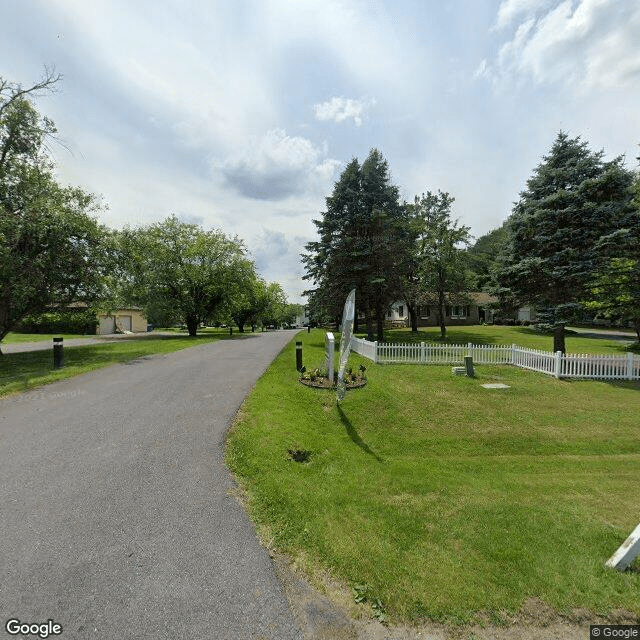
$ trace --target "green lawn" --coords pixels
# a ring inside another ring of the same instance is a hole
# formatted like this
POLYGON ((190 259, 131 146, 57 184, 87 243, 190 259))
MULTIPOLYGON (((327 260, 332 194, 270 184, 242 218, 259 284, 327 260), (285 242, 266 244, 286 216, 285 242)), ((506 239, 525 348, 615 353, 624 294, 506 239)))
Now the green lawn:
MULTIPOLYGON (((229 338, 228 332, 215 330, 192 338, 185 335, 167 336, 150 336, 146 334, 143 339, 120 339, 92 345, 72 347, 64 346, 64 367, 57 370, 53 368, 53 360, 52 349, 21 353, 8 353, 0 356, 0 396, 46 384, 113 364, 127 362, 144 356, 172 352, 204 343, 229 338)), ((242 334, 234 334, 234 339, 242 334)))
POLYGON ((55 337, 63 337, 65 340, 68 339, 96 338, 94 335, 68 334, 37 334, 29 333, 25 334, 21 333, 9 332, 3 339, 0 344, 0 348, 6 344, 13 344, 33 342, 51 341, 55 337))
MULTIPOLYGON (((604 569, 603 564, 638 523, 638 487, 640 483, 640 384, 561 380, 507 366, 477 366, 477 378, 453 377, 449 366, 378 366, 352 353, 349 365, 365 364, 369 381, 363 389, 350 391, 338 408, 333 392, 308 388, 298 383, 293 340, 260 380, 243 406, 228 442, 227 460, 246 493, 250 512, 265 543, 289 554, 313 575, 329 574, 351 588, 361 584, 370 602, 379 599, 385 612, 394 620, 431 619, 459 623, 471 620, 480 611, 497 620, 507 612, 517 611, 528 597, 540 597, 562 613, 579 606, 605 615, 618 607, 640 615, 640 562, 624 574, 604 569), (310 451, 307 464, 292 461, 289 450, 310 451), (485 390, 480 384, 499 381, 511 386, 505 390, 485 390)), ((316 330, 295 337, 303 342, 303 359, 307 368, 323 365, 324 331, 316 330)), ((583 351, 600 351, 595 345, 583 345, 583 351)), ((482 327, 484 342, 492 340, 482 327)))
MULTIPOLYGON (((549 334, 542 334, 530 327, 493 325, 474 325, 468 326, 448 327, 445 343, 456 344, 466 344, 470 342, 477 344, 501 344, 505 345, 518 344, 519 346, 548 351, 553 351, 553 336, 549 334)), ((635 333, 629 333, 628 339, 619 340, 608 338, 585 338, 567 331, 566 342, 567 353, 591 353, 614 354, 628 351, 628 343, 636 339, 635 333)), ((426 327, 413 334, 409 328, 390 330, 385 330, 385 342, 407 343, 416 342, 441 342, 439 327, 426 327)), ((366 337, 366 333, 359 332, 357 337, 366 337)))

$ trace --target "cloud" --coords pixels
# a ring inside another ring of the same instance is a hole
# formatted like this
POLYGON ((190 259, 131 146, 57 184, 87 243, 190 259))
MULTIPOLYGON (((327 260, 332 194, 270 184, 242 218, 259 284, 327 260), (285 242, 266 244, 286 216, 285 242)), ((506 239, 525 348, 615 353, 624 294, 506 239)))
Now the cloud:
POLYGON ((376 104, 375 99, 346 99, 342 97, 332 97, 329 101, 313 105, 317 120, 324 121, 332 120, 338 123, 343 122, 352 117, 356 126, 360 127, 362 124, 362 118, 364 114, 368 109, 376 104))
POLYGON ((505 0, 500 6, 496 22, 497 27, 502 28, 511 24, 518 16, 520 20, 513 36, 502 45, 494 68, 486 62, 477 69, 476 76, 526 80, 531 78, 538 83, 565 83, 586 89, 624 85, 638 80, 640 73, 640 50, 637 45, 640 40, 640 3, 617 0, 563 0, 552 3, 533 0, 505 0))
POLYGON ((538 10, 549 5, 551 0, 503 0, 500 5, 494 29, 499 30, 509 26, 516 18, 522 14, 529 16, 538 10))
POLYGON ((296 136, 289 136, 284 129, 273 129, 261 138, 252 137, 241 152, 224 163, 221 168, 226 183, 242 195, 250 198, 264 200, 279 200, 298 194, 325 190, 331 182, 340 162, 326 158, 327 150, 316 146, 308 139, 296 136))

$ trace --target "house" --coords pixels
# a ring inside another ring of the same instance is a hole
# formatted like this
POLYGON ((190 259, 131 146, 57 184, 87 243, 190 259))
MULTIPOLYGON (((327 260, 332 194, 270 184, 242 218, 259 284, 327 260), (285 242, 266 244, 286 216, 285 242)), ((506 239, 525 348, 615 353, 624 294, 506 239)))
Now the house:
POLYGON ((310 320, 309 309, 307 306, 304 306, 302 313, 298 314, 295 319, 295 326, 299 328, 308 326, 310 320))
MULTIPOLYGON (((465 304, 446 304, 445 309, 445 324, 449 326, 492 323, 494 316, 491 305, 497 302, 497 298, 483 292, 470 292, 465 295, 470 300, 465 304)), ((387 314, 385 320, 389 326, 410 326, 410 318, 406 302, 394 302, 387 314)), ((437 304, 423 304, 418 306, 417 311, 418 326, 438 326, 437 304)))
POLYGON ((101 335, 130 332, 134 333, 147 332, 147 322, 140 308, 134 307, 128 308, 119 308, 108 313, 98 313, 98 319, 99 323, 96 329, 96 334, 101 335))

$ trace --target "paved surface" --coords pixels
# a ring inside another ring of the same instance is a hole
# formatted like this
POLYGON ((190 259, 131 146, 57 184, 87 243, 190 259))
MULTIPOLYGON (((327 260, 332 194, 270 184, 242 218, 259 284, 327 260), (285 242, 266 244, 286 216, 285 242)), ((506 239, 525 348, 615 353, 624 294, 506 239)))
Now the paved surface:
POLYGON ((231 493, 234 486, 223 464, 223 441, 226 428, 259 375, 296 332, 282 331, 252 335, 242 340, 222 341, 103 369, 0 401, 0 609, 1 637, 9 637, 3 626, 10 617, 30 623, 52 619, 63 626, 62 638, 214 640, 297 639, 303 636, 284 596, 267 552, 258 545, 252 526, 231 493))

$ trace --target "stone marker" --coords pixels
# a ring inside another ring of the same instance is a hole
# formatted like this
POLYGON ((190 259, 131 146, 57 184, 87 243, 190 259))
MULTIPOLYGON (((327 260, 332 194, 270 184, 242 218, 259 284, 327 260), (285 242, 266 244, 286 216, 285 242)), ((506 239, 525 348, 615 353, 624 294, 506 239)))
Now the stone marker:
POLYGON ((475 375, 472 356, 469 355, 464 357, 465 366, 466 370, 466 375, 469 377, 474 377, 475 375))
POLYGON ((608 568, 614 568, 622 571, 627 568, 640 553, 640 523, 614 554, 604 565, 608 568))
POLYGON ((502 383, 486 383, 481 385, 483 387, 489 389, 503 389, 510 388, 510 386, 502 383))
POLYGON ((455 375, 465 375, 466 373, 466 367, 452 367, 452 373, 455 375))

